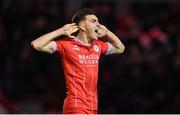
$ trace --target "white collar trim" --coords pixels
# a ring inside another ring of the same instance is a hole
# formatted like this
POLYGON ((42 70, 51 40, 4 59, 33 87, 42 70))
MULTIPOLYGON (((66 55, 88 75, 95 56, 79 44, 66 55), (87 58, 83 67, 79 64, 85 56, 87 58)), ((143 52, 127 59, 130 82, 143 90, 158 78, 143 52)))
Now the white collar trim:
POLYGON ((91 46, 91 43, 90 45, 88 44, 83 43, 83 42, 76 37, 74 38, 76 42, 77 41, 86 46, 91 46))

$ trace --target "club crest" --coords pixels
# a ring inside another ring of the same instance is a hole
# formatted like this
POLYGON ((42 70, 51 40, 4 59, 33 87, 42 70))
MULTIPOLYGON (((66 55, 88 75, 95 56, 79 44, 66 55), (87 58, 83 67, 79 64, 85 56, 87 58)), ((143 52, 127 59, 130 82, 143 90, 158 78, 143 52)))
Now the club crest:
POLYGON ((95 45, 94 46, 94 50, 97 52, 99 52, 99 46, 95 45))

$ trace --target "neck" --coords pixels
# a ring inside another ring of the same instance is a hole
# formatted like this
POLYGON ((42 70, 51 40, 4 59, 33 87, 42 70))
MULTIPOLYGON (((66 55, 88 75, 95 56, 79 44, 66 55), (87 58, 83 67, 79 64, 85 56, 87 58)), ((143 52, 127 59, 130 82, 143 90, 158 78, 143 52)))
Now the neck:
POLYGON ((83 32, 79 32, 79 34, 77 36, 78 39, 84 43, 88 45, 92 44, 91 43, 91 39, 87 37, 87 35, 83 32))

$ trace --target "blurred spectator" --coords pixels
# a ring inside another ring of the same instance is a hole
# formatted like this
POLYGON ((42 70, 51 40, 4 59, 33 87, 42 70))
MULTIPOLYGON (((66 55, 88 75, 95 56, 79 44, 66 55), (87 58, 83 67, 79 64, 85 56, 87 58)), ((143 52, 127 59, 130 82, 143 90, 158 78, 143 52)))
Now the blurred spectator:
POLYGON ((0 93, 0 114, 7 114, 16 113, 16 112, 12 104, 9 100, 6 100, 8 99, 4 96, 2 95, 4 94, 0 93))

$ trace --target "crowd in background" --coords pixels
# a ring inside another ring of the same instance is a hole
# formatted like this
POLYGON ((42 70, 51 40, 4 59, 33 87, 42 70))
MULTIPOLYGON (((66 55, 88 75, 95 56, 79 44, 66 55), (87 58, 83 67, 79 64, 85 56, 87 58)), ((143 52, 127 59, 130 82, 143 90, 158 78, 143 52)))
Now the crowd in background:
POLYGON ((63 103, 66 93, 64 74, 58 56, 55 54, 50 55, 45 53, 41 53, 36 51, 31 47, 30 42, 40 36, 61 27, 67 23, 71 23, 71 18, 74 12, 80 8, 85 7, 91 8, 95 11, 100 22, 106 26, 118 36, 124 44, 126 48, 124 53, 120 55, 115 54, 101 57, 100 61, 98 90, 99 92, 99 113, 180 113, 180 92, 179 94, 180 87, 179 83, 180 77, 180 9, 178 2, 131 2, 103 1, 84 1, 77 0, 80 4, 77 9, 73 7, 73 1, 69 2, 61 0, 3 0, 0 4, 0 51, 1 55, 0 74, 0 113, 61 113, 63 103))

